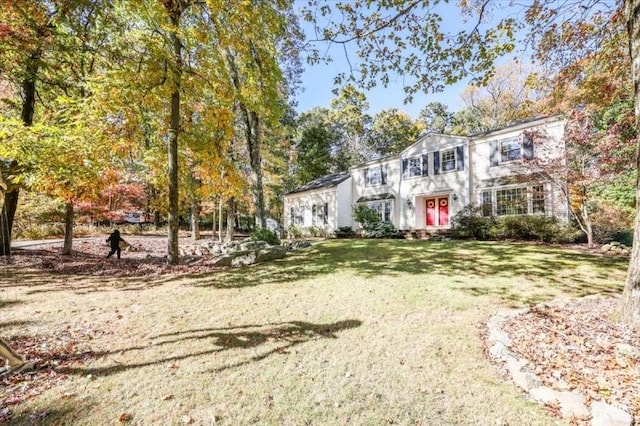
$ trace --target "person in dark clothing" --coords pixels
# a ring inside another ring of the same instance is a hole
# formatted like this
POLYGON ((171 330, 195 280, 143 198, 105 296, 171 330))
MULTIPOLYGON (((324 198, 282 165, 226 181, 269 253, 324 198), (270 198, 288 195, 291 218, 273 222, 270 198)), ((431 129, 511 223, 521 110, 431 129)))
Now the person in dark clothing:
POLYGON ((125 241, 120 237, 120 234, 118 230, 114 230, 106 241, 108 243, 110 243, 111 250, 107 256, 107 258, 111 257, 115 252, 117 254, 117 258, 120 259, 121 254, 120 243, 121 241, 125 241))

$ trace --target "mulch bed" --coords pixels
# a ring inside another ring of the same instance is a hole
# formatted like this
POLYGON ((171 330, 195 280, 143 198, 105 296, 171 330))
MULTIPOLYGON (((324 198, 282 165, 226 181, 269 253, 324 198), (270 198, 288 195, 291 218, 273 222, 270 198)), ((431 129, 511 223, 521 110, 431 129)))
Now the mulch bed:
POLYGON ((619 299, 609 298, 585 298, 558 303, 543 304, 510 319, 502 327, 511 339, 511 350, 517 357, 529 360, 534 372, 546 386, 561 391, 576 390, 584 395, 588 404, 592 401, 602 401, 623 409, 636 418, 640 418, 640 332, 626 325, 619 324, 609 319, 619 299))

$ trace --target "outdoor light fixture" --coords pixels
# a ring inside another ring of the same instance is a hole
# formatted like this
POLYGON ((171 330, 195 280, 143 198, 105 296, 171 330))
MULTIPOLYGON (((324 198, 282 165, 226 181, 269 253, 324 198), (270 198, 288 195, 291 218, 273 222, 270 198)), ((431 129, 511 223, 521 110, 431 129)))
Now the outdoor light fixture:
POLYGON ((412 209, 413 205, 411 199, 408 199, 407 201, 407 205, 409 209, 412 209))
POLYGON ((458 200, 458 198, 457 194, 454 193, 452 196, 453 200, 456 201, 458 200))

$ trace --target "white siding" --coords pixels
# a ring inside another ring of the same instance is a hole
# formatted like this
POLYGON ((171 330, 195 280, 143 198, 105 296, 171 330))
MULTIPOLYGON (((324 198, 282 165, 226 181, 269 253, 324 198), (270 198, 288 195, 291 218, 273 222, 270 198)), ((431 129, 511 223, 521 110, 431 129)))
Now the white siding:
POLYGON ((337 190, 336 187, 330 187, 285 195, 285 209, 284 213, 285 219, 285 229, 293 224, 291 216, 291 209, 302 212, 302 223, 294 225, 300 228, 308 228, 314 226, 328 233, 331 232, 337 228, 337 210, 339 207, 336 194, 337 190), (313 206, 324 206, 325 202, 328 206, 328 212, 327 223, 314 223, 312 215, 313 210, 313 206))
POLYGON ((352 204, 354 204, 363 197, 371 197, 382 194, 390 194, 394 197, 391 201, 391 221, 396 227, 400 228, 399 223, 401 211, 400 200, 398 202, 400 181, 401 177, 399 159, 395 156, 369 162, 355 167, 350 170, 352 178, 352 204), (372 186, 365 185, 365 170, 378 167, 383 167, 386 171, 386 183, 372 186))
MULTIPOLYGON (((564 144, 563 139, 565 122, 553 117, 489 133, 473 139, 470 145, 470 163, 473 167, 470 171, 470 200, 475 203, 480 203, 480 195, 483 189, 495 187, 491 181, 502 180, 502 187, 507 188, 521 186, 523 185, 514 180, 512 185, 504 185, 506 178, 532 174, 535 170, 535 163, 524 163, 520 161, 492 164, 491 160, 493 143, 511 138, 521 138, 524 131, 536 131, 545 136, 544 144, 534 144, 533 153, 534 158, 539 159, 559 158, 564 154, 564 144)), ((549 197, 548 205, 550 214, 564 220, 568 219, 568 212, 567 203, 558 187, 546 183, 545 189, 549 197)))
POLYGON ((469 203, 469 182, 468 178, 469 156, 469 142, 467 138, 436 134, 428 134, 403 152, 399 161, 401 182, 400 189, 400 197, 402 201, 402 214, 399 229, 426 229, 426 199, 430 197, 440 197, 448 199, 449 207, 449 218, 453 217, 463 207, 469 203), (402 177, 402 159, 415 158, 427 153, 427 164, 428 170, 426 176, 412 177, 402 177), (455 150, 457 165, 460 160, 458 156, 458 147, 461 147, 463 170, 442 171, 442 165, 440 165, 438 174, 435 174, 436 155, 446 150, 455 150), (411 201, 411 207, 407 204, 407 200, 411 201))
POLYGON ((353 204, 352 193, 352 178, 349 178, 338 185, 336 189, 336 203, 334 208, 337 213, 336 216, 336 226, 334 229, 341 227, 353 227, 353 221, 352 208, 353 204))

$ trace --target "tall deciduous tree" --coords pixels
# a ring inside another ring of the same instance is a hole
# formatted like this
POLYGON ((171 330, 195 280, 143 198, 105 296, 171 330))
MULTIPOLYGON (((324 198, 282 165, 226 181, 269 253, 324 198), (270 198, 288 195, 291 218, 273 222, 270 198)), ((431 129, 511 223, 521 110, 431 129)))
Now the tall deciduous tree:
MULTIPOLYGON (((22 4, 12 2, 0 8, 0 69, 2 77, 7 79, 20 87, 21 102, 20 117, 24 126, 32 126, 34 118, 36 97, 36 86, 39 71, 42 65, 42 57, 46 46, 51 36, 50 25, 51 16, 43 5, 38 2, 26 2, 22 4)), ((20 188, 20 164, 12 159, 3 159, 5 167, 0 171, 4 173, 3 204, 0 213, 0 256, 7 256, 11 254, 11 238, 14 218, 18 203, 20 188)))
MULTIPOLYGON (((619 314, 623 320, 640 328, 640 171, 640 139, 637 139, 636 164, 636 170, 638 174, 636 182, 636 214, 633 247, 625 286, 619 308, 619 314)), ((629 45, 632 68, 632 76, 635 102, 636 128, 640 127, 640 0, 625 0, 625 7, 629 45)))
POLYGON ((426 130, 429 131, 441 133, 448 133, 452 131, 453 114, 449 111, 447 106, 439 102, 430 102, 419 112, 419 118, 424 124, 426 130))
POLYGON ((370 130, 366 133, 366 143, 376 156, 385 156, 399 153, 408 146, 416 141, 423 127, 419 122, 414 122, 409 115, 397 109, 394 108, 381 111, 374 116, 372 121, 370 130))
POLYGON ((330 131, 323 124, 316 124, 303 130, 296 148, 297 153, 296 172, 297 179, 299 184, 303 184, 330 173, 332 164, 331 155, 331 149, 334 138, 330 131))
POLYGON ((340 139, 336 150, 337 163, 340 171, 346 170, 352 165, 373 158, 374 154, 372 150, 365 145, 366 133, 370 125, 371 117, 365 112, 369 109, 369 104, 364 93, 356 89, 355 85, 347 84, 340 92, 336 98, 332 99, 328 117, 327 118, 333 127, 333 131, 339 135, 340 139))
POLYGON ((461 96, 466 109, 470 111, 472 115, 479 118, 481 131, 486 131, 507 126, 520 120, 529 119, 540 115, 540 107, 536 108, 541 95, 532 85, 528 77, 532 72, 524 67, 519 63, 513 61, 506 64, 498 66, 490 78, 482 85, 471 85, 466 88, 461 96))

